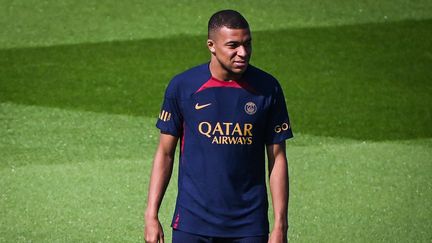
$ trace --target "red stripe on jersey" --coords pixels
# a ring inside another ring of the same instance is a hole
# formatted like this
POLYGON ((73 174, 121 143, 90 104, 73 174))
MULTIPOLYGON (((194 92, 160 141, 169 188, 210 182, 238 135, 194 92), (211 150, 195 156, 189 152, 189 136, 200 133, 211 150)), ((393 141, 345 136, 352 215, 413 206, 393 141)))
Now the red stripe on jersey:
POLYGON ((233 88, 237 88, 244 89, 250 92, 255 94, 257 93, 254 88, 250 86, 247 82, 241 80, 237 81, 234 80, 224 81, 219 80, 213 77, 211 77, 208 81, 203 84, 195 93, 197 93, 209 88, 216 88, 220 87, 233 88))
POLYGON ((182 162, 183 164, 183 155, 184 147, 185 131, 185 123, 183 123, 183 128, 181 142, 181 148, 182 162))
POLYGON ((178 228, 179 221, 180 215, 179 217, 179 213, 178 213, 175 219, 175 221, 173 225, 173 228, 176 229, 178 228))

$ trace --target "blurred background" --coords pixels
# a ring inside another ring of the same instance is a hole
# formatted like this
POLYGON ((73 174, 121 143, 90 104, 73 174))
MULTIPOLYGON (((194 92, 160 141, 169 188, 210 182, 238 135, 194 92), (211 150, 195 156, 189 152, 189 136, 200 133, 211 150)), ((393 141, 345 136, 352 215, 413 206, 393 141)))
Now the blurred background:
MULTIPOLYGON (((152 159, 158 140, 158 131, 155 127, 165 88, 174 74, 210 60, 206 45, 207 20, 215 12, 222 9, 234 9, 240 11, 250 23, 253 37, 253 51, 251 63, 273 74, 283 86, 295 136, 287 145, 290 175, 289 240, 293 242, 431 242, 432 235, 432 2, 427 0, 293 1, 170 1, 68 1, 0 0, 0 242, 143 242, 143 218, 152 159)), ((160 212, 167 241, 171 241, 170 223, 176 195, 177 170, 174 173, 160 212)))

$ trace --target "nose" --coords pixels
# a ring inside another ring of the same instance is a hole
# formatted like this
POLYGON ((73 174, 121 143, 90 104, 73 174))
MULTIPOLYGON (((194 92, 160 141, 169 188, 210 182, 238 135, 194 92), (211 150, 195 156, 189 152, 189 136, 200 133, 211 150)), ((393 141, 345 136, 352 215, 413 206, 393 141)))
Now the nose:
POLYGON ((248 50, 244 45, 240 45, 238 48, 237 53, 238 56, 243 57, 247 56, 248 52, 248 50))

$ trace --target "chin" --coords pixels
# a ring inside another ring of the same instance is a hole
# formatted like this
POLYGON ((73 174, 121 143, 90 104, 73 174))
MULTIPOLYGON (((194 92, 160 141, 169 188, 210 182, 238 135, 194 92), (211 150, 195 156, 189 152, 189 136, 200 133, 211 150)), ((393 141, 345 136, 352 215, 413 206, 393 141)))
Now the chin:
POLYGON ((236 68, 232 70, 233 73, 238 74, 242 74, 247 70, 247 66, 243 68, 236 68))

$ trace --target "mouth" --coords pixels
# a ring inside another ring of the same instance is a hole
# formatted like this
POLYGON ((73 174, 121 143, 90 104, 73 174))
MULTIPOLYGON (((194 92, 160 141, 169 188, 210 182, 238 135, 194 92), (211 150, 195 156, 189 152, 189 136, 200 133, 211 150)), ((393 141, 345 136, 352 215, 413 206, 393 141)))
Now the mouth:
POLYGON ((248 63, 247 62, 243 60, 244 61, 234 61, 234 66, 238 68, 242 68, 246 67, 248 63))

